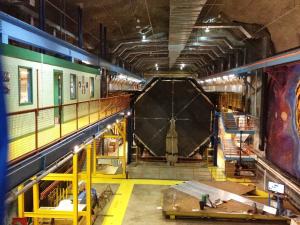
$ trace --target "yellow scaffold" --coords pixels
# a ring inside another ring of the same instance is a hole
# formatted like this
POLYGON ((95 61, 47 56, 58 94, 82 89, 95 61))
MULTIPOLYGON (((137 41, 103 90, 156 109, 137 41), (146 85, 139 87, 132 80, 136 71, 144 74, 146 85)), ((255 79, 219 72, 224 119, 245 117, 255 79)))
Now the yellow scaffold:
MULTIPOLYGON (((83 145, 75 147, 72 156, 72 173, 50 173, 41 179, 41 181, 61 181, 70 182, 72 185, 72 189, 73 201, 72 208, 64 209, 57 207, 40 207, 40 203, 39 182, 36 182, 33 186, 33 208, 32 212, 25 212, 25 202, 24 193, 18 195, 18 218, 33 218, 33 225, 39 225, 39 222, 43 219, 68 219, 74 225, 82 225, 82 220, 79 222, 80 218, 84 217, 85 221, 83 224, 90 225, 92 224, 92 181, 97 182, 104 178, 126 178, 126 117, 121 121, 117 121, 112 126, 117 130, 116 135, 111 135, 103 133, 89 141, 83 145), (101 174, 97 171, 97 159, 102 158, 109 158, 113 159, 117 156, 105 156, 97 155, 96 142, 100 138, 115 138, 122 139, 122 156, 118 156, 117 159, 121 161, 122 165, 122 173, 113 175, 101 174), (80 179, 86 183, 86 205, 78 204, 78 182, 80 179), (79 173, 78 168, 78 161, 79 155, 82 151, 86 151, 86 171, 79 173)), ((19 192, 24 188, 24 184, 21 184, 18 188, 19 192)), ((33 177, 33 181, 37 178, 33 177)))

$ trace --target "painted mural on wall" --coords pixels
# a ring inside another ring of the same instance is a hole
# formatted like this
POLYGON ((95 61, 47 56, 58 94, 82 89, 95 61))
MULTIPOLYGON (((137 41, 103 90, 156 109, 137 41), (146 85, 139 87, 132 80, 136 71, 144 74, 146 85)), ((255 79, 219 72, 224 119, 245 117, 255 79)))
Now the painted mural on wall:
POLYGON ((296 64, 291 64, 272 69, 268 71, 270 78, 268 98, 269 102, 268 107, 267 136, 267 158, 276 165, 283 170, 294 176, 295 178, 300 179, 300 63, 296 64))

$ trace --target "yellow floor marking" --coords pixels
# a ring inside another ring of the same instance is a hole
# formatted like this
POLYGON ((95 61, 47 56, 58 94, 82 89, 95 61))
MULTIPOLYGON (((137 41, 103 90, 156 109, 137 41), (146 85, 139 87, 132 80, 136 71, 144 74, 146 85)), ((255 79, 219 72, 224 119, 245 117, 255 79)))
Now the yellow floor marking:
POLYGON ((143 179, 131 179, 131 183, 132 182, 137 185, 169 185, 167 186, 171 185, 175 185, 183 182, 184 181, 170 180, 159 180, 143 179))
POLYGON ((123 221, 133 189, 134 185, 173 185, 177 184, 182 183, 182 181, 166 180, 160 180, 140 179, 103 179, 102 178, 101 183, 117 183, 121 185, 119 187, 108 210, 107 215, 104 219, 102 225, 121 225, 123 221))
POLYGON ((93 183, 95 184, 99 183, 110 184, 120 184, 124 182, 130 182, 134 184, 141 185, 175 185, 183 182, 184 181, 172 180, 160 180, 142 179, 117 179, 105 178, 101 178, 99 179, 93 179, 93 183))
POLYGON ((128 182, 124 181, 120 183, 120 185, 108 210, 107 215, 109 215, 104 218, 102 225, 121 225, 130 199, 134 185, 134 183, 129 181, 128 182))

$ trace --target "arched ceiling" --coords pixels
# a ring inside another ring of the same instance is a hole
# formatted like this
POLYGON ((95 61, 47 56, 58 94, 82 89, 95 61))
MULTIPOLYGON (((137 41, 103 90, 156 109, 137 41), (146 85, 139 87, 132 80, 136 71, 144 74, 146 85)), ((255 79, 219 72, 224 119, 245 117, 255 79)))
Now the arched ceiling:
MULTIPOLYGON (((68 31, 67 35, 59 35, 66 40, 76 44, 76 34, 77 6, 83 7, 84 46, 89 51, 97 54, 99 47, 99 23, 107 27, 107 35, 110 57, 112 61, 120 65, 124 65, 137 73, 156 72, 155 64, 158 64, 159 71, 180 71, 180 67, 185 64, 185 72, 195 73, 199 75, 205 75, 257 60, 261 58, 293 48, 298 47, 300 43, 300 0, 108 0, 46 0, 47 6, 46 19, 53 23, 47 31, 55 34, 55 24, 61 24, 61 17, 58 9, 65 11, 68 16, 63 28, 68 31), (144 34, 147 41, 141 41, 144 34), (210 32, 205 32, 208 25, 210 32), (269 42, 267 46, 263 38, 269 42)), ((25 11, 26 3, 20 0, 2 0, 5 2, 22 8, 21 12, 25 14, 32 11, 25 11)), ((37 2, 34 10, 39 11, 37 2)))

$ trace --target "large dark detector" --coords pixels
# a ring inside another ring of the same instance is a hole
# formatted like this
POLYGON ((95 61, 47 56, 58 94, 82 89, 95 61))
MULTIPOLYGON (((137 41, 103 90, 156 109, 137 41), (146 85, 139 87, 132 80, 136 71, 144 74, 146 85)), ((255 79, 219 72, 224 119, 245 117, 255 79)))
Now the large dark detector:
POLYGON ((171 118, 175 119, 175 128, 177 133, 178 143, 178 153, 179 157, 190 157, 202 144, 206 143, 210 136, 211 132, 211 115, 213 111, 213 105, 209 99, 205 94, 203 90, 195 80, 190 78, 153 78, 146 86, 141 94, 137 98, 134 105, 135 115, 135 137, 155 156, 166 156, 166 139, 167 133, 170 127, 171 118))

